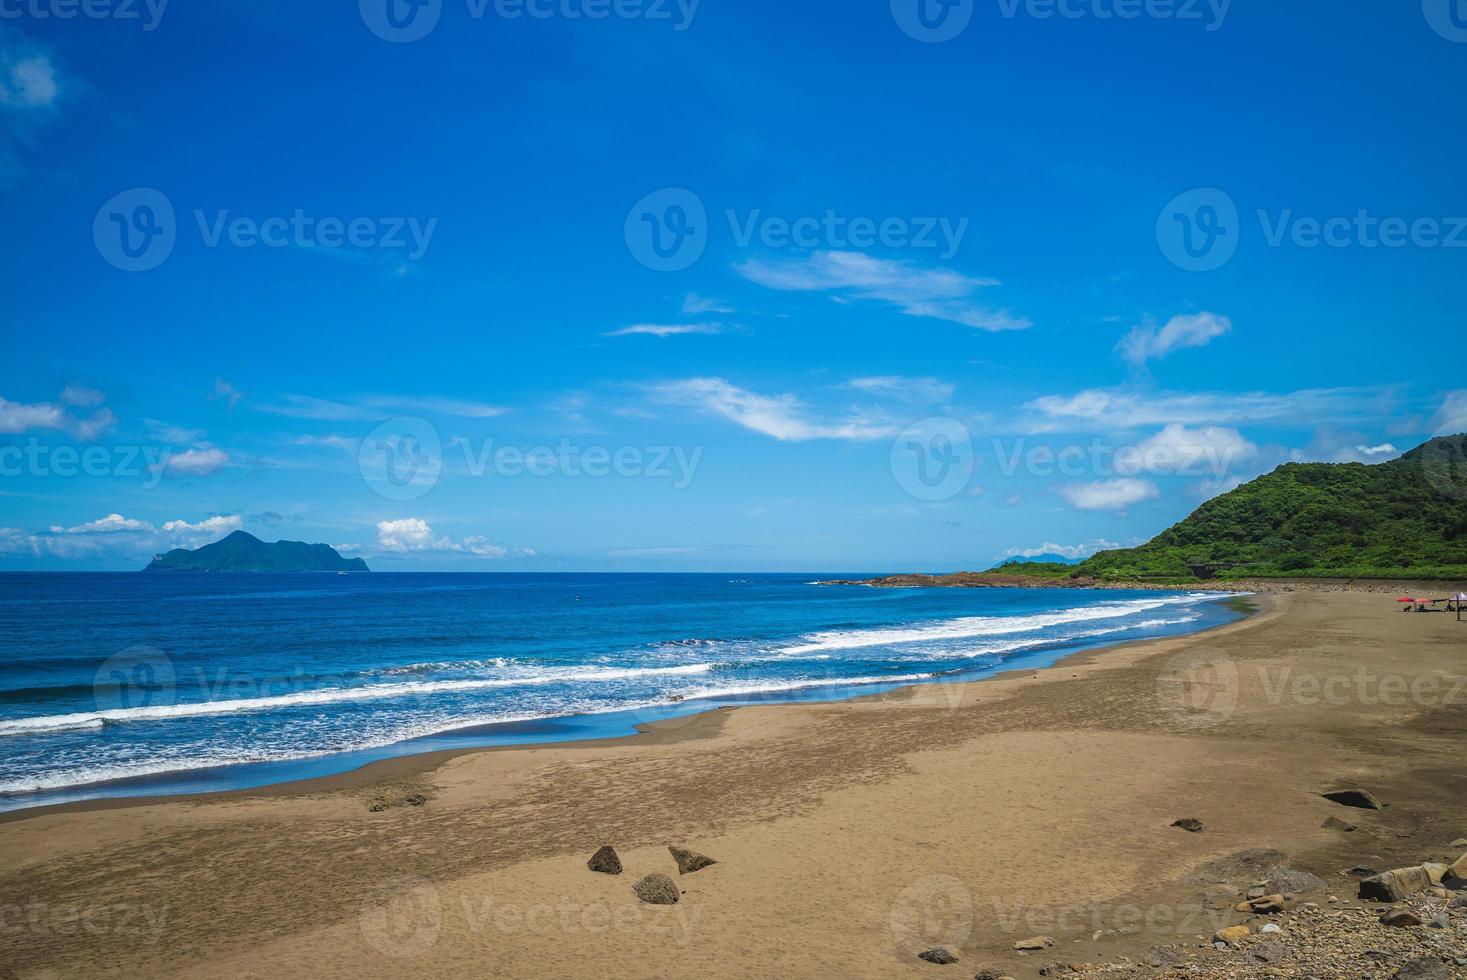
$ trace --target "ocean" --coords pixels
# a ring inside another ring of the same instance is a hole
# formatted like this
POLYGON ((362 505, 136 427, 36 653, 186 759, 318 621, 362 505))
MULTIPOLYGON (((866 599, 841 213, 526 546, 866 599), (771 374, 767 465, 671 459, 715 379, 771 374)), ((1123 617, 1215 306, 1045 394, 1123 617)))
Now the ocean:
POLYGON ((1243 615, 1225 594, 1013 589, 889 589, 818 585, 816 574, 281 574, 0 574, 0 608, 9 627, 0 636, 0 810, 82 799, 236 789, 346 771, 380 758, 452 748, 630 735, 637 724, 730 704, 839 699, 916 683, 975 678, 1008 669, 1043 667, 1080 648, 1206 629, 1243 615))

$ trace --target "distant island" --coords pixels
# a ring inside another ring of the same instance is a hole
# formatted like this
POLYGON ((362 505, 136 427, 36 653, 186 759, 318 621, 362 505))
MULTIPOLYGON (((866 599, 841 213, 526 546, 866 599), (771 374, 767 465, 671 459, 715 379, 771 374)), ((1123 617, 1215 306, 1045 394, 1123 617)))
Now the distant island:
POLYGON ((235 531, 223 539, 195 550, 175 549, 156 557, 143 571, 241 572, 369 572, 369 568, 361 558, 345 559, 329 545, 287 541, 267 543, 244 531, 235 531))
POLYGON ((1382 463, 1290 463, 1207 502, 1185 519, 1139 547, 1101 552, 1075 566, 1056 556, 1048 561, 1008 562, 987 572, 963 572, 947 575, 908 574, 849 583, 890 587, 1092 586, 1131 583, 1178 584, 1276 579, 1467 581, 1467 436, 1434 439, 1396 459, 1382 463))

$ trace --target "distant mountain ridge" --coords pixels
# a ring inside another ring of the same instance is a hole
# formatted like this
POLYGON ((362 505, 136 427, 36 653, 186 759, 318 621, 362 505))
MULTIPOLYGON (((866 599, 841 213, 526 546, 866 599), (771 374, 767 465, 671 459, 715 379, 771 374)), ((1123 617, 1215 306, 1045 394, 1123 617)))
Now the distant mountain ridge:
POLYGON ((345 559, 329 545, 286 541, 267 543, 244 531, 235 531, 223 539, 195 550, 175 549, 155 558, 144 571, 238 572, 366 572, 371 571, 361 558, 345 559))
POLYGON ((1434 439, 1394 460, 1378 464, 1290 463, 1203 504, 1190 516, 1140 547, 1099 553, 1075 568, 1075 574, 1103 579, 1246 578, 1254 577, 1467 579, 1467 436, 1434 439))

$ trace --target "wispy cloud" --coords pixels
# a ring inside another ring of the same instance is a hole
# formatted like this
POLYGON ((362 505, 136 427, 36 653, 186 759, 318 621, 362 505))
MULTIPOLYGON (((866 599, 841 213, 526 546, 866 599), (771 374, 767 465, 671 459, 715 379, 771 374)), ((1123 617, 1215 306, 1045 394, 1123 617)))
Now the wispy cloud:
POLYGON ((1151 360, 1160 359, 1177 350, 1203 347, 1232 330, 1232 322, 1228 317, 1208 312, 1203 312, 1192 315, 1175 316, 1160 328, 1152 324, 1135 327, 1116 347, 1124 358, 1133 365, 1140 366, 1151 360))
POLYGON ((637 335, 645 335, 663 338, 672 336, 701 334, 708 335, 723 332, 722 324, 714 322, 684 324, 635 324, 603 334, 607 337, 617 337, 637 335))
POLYGON ((689 293, 685 298, 682 308, 682 314, 690 316, 697 316, 710 313, 721 314, 732 314, 734 311, 731 306, 724 301, 703 297, 696 293, 689 293))
POLYGON ((787 394, 768 396, 738 387, 721 378, 705 377, 672 381, 650 386, 648 391, 653 400, 660 403, 685 406, 729 420, 742 427, 785 441, 803 441, 823 439, 850 440, 869 440, 892 437, 899 429, 889 419, 853 413, 839 418, 820 417, 812 413, 796 396, 787 394))
POLYGON ((892 397, 915 404, 932 404, 946 401, 954 395, 955 388, 953 384, 929 377, 884 376, 857 377, 845 383, 844 387, 872 394, 892 397))
POLYGON ((205 476, 216 472, 228 463, 230 458, 224 450, 209 448, 196 448, 169 454, 162 465, 167 473, 180 476, 205 476))
POLYGON ((340 402, 301 394, 284 394, 274 402, 260 406, 260 410, 271 414, 322 421, 369 421, 382 420, 396 414, 416 412, 461 418, 489 418, 506 414, 510 409, 481 402, 433 397, 405 396, 373 396, 350 402, 340 402))
POLYGON ((1381 392, 1377 389, 1339 388, 1302 390, 1289 393, 1242 392, 1149 393, 1120 389, 1087 389, 1071 395, 1044 396, 1024 404, 1028 416, 1019 426, 1029 432, 1078 432, 1111 431, 1176 423, 1187 425, 1227 425, 1273 423, 1303 425, 1379 416, 1381 392))
POLYGON ((242 521, 239 515, 217 515, 194 522, 180 519, 167 521, 160 528, 146 520, 126 517, 119 513, 112 513, 96 520, 72 526, 54 525, 43 531, 32 532, 14 528, 0 528, 0 554, 27 555, 38 558, 85 559, 142 559, 155 553, 178 547, 197 548, 241 527, 242 521))
POLYGON ((827 293, 839 301, 878 301, 894 305, 907 315, 948 321, 987 331, 1020 330, 1032 326, 1031 320, 975 302, 974 296, 983 288, 1000 285, 997 279, 969 277, 945 268, 922 267, 909 262, 873 258, 862 253, 823 251, 799 258, 779 259, 752 259, 734 266, 737 272, 754 283, 776 290, 827 293))
POLYGON ((119 421, 113 412, 104 407, 83 418, 76 417, 61 404, 49 402, 28 403, 12 402, 0 396, 0 434, 17 434, 29 431, 61 431, 87 442, 95 441, 110 432, 119 421))

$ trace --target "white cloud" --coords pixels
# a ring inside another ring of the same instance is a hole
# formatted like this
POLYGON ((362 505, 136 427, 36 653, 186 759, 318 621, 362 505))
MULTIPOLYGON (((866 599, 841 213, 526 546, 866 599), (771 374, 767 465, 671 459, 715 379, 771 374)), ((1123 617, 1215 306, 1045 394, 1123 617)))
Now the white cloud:
POLYGON ((100 391, 76 384, 68 384, 61 392, 59 398, 62 403, 76 407, 90 407, 102 404, 106 400, 106 396, 100 391))
POLYGON ((689 324, 635 324, 603 334, 607 337, 616 337, 636 335, 645 335, 663 338, 671 336, 701 334, 717 334, 722 332, 722 325, 718 323, 693 323, 689 324))
POLYGON ((119 514, 114 513, 95 521, 63 529, 56 526, 51 527, 52 533, 80 534, 111 533, 126 531, 154 531, 153 525, 144 521, 126 518, 119 514))
POLYGON ((735 386, 722 378, 691 378, 652 386, 649 391, 654 400, 662 403, 689 406, 727 419, 745 428, 785 441, 802 441, 818 439, 869 440, 890 437, 898 428, 884 419, 856 417, 832 420, 813 418, 803 404, 793 395, 766 396, 735 386))
POLYGON ((890 396, 913 403, 928 404, 946 401, 954 394, 955 388, 953 384, 929 377, 874 376, 850 379, 845 387, 873 394, 890 396))
POLYGON ((977 304, 972 297, 981 289, 1001 284, 995 279, 968 277, 946 268, 922 268, 911 263, 874 258, 860 253, 824 251, 806 257, 774 260, 752 259, 734 266, 737 272, 754 283, 776 290, 830 293, 837 301, 864 300, 891 303, 910 316, 944 320, 987 331, 1019 330, 1033 326, 1030 320, 977 304))
POLYGON ((1152 481, 1132 478, 1118 478, 1098 482, 1068 485, 1060 488, 1060 492, 1074 508, 1083 510, 1110 511, 1122 510, 1134 504, 1159 497, 1159 490, 1152 481))
POLYGON ((420 553, 461 554, 487 558, 520 557, 533 557, 535 552, 529 549, 510 549, 493 544, 487 537, 470 536, 457 543, 451 537, 436 533, 426 521, 418 518, 399 519, 377 523, 377 546, 383 551, 400 554, 420 553))
POLYGON ((1118 344, 1118 349, 1126 360, 1135 365, 1162 358, 1176 350, 1202 347, 1232 330, 1232 321, 1228 318, 1207 311, 1192 315, 1175 316, 1159 329, 1153 325, 1137 326, 1118 344))
POLYGON ((58 405, 49 403, 40 403, 28 404, 11 402, 0 396, 0 433, 15 434, 34 429, 47 429, 60 430, 66 428, 68 421, 67 413, 58 405))
POLYGON ((225 533, 239 528, 242 522, 238 515, 210 517, 193 524, 183 520, 167 521, 160 530, 148 521, 112 513, 96 520, 68 527, 54 525, 43 531, 31 532, 13 528, 0 529, 0 554, 27 554, 37 558, 143 560, 155 553, 177 547, 195 548, 216 540, 225 533))
POLYGON ((1359 445, 1355 446, 1355 451, 1364 457, 1371 458, 1382 456, 1392 456, 1399 455, 1400 451, 1395 446, 1390 443, 1383 443, 1375 446, 1359 445))
POLYGON ((110 432, 117 424, 117 418, 109 409, 103 408, 84 419, 75 418, 59 404, 49 402, 33 403, 11 402, 0 396, 0 434, 14 434, 34 430, 65 431, 81 441, 93 441, 110 432))
POLYGON ((454 550, 453 542, 449 538, 436 535, 425 521, 414 517, 400 520, 384 521, 377 523, 377 542, 379 547, 387 551, 400 552, 413 552, 454 550))
POLYGON ((169 521, 163 525, 163 530, 168 533, 193 535, 198 534, 217 536, 240 529, 242 525, 241 515, 212 516, 193 525, 183 520, 169 521))
POLYGON ((178 453, 171 453, 166 456, 164 466, 166 472, 185 476, 204 476, 214 473, 228 463, 229 455, 218 448, 197 448, 178 453))
POLYGON ((1190 429, 1178 422, 1166 426, 1154 436, 1140 442, 1137 446, 1143 468, 1154 473, 1192 473, 1206 471, 1218 476, 1226 473, 1236 465, 1250 460, 1258 456, 1259 448, 1235 429, 1214 426, 1190 429))
POLYGON ((681 312, 685 315, 696 316, 709 313, 724 314, 730 314, 735 312, 725 301, 703 297, 695 293, 689 293, 684 300, 681 312))
POLYGON ((1029 402, 1023 407, 1032 415, 1020 427, 1030 432, 1078 432, 1111 431, 1176 423, 1187 425, 1214 425, 1277 422, 1295 425, 1378 417, 1381 413, 1380 390, 1339 388, 1302 390, 1290 393, 1237 392, 1171 393, 1144 394, 1120 389, 1088 389, 1072 395, 1045 396, 1029 402))
POLYGON ((10 109, 37 109, 51 107, 56 102, 59 92, 55 69, 47 56, 40 54, 18 56, 13 52, 0 50, 0 105, 10 109))

